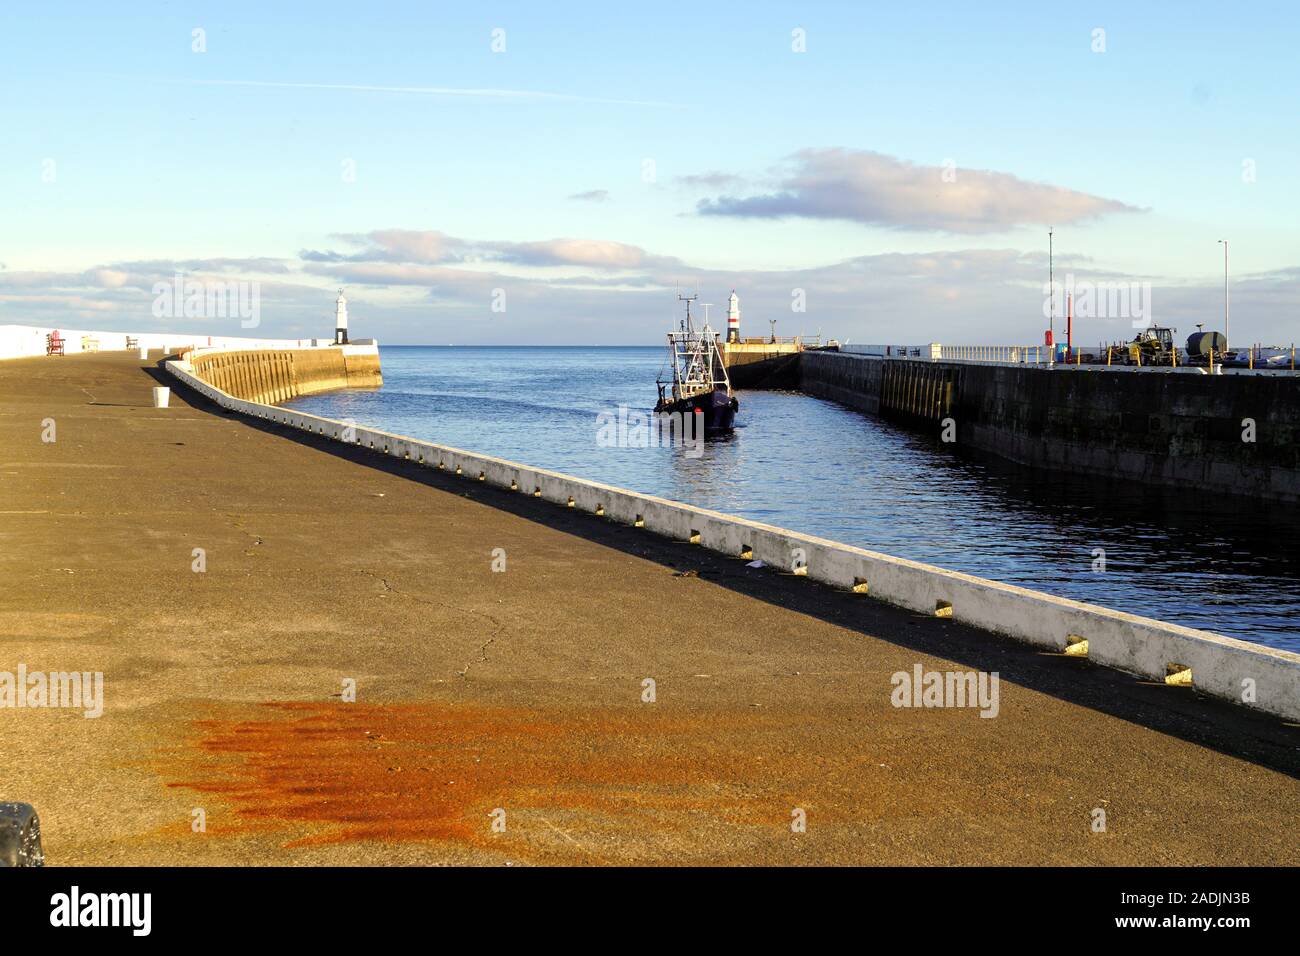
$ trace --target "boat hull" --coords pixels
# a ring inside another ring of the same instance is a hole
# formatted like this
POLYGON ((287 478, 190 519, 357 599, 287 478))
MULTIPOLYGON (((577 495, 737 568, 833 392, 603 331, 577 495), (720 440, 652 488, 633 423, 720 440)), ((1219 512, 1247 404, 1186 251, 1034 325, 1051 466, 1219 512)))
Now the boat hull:
MULTIPOLYGON (((716 389, 711 392, 676 401, 661 402, 656 408, 656 412, 671 412, 701 417, 704 436, 723 434, 733 431, 735 415, 738 408, 738 402, 723 389, 716 389)), ((696 429, 702 424, 697 419, 696 429)))

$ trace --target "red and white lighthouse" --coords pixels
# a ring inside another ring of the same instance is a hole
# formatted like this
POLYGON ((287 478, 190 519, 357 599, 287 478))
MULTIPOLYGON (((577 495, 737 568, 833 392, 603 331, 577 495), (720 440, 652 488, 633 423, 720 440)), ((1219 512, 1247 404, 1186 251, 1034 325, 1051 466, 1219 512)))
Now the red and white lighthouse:
POLYGON ((728 301, 727 320, 727 333, 726 342, 731 343, 740 343, 740 309, 737 294, 733 288, 728 301))

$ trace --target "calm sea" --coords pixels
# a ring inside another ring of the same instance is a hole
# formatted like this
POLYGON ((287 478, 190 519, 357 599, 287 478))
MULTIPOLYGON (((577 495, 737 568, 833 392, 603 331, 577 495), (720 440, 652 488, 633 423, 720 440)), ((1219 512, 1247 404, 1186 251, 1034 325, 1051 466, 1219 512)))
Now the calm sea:
POLYGON ((709 442, 698 458, 679 448, 611 448, 597 444, 597 416, 623 405, 646 412, 653 406, 665 351, 658 348, 534 347, 383 347, 384 386, 379 390, 330 393, 291 401, 290 407, 687 502, 902 557, 1291 650, 1300 650, 1300 571, 1294 557, 1300 529, 1268 509, 1227 510, 1171 492, 1122 483, 1069 480, 961 456, 951 448, 830 402, 788 392, 741 392, 737 431, 730 438, 709 442), (1106 572, 1095 574, 1096 549, 1104 549, 1106 572))

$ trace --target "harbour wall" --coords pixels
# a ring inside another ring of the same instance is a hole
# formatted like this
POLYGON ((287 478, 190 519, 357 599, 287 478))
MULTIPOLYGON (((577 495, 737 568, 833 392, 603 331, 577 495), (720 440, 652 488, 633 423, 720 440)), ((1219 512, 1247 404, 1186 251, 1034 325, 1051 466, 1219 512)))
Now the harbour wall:
MULTIPOLYGON (((914 562, 692 506, 492 457, 235 397, 195 373, 193 363, 204 359, 204 349, 165 364, 170 375, 231 411, 335 440, 360 445, 382 454, 523 494, 747 561, 758 559, 775 568, 921 613, 944 617, 1051 651, 1086 657, 1097 663, 1154 680, 1192 684, 1201 692, 1290 720, 1300 720, 1300 655, 914 562)), ((849 376, 851 366, 834 366, 849 376)))
POLYGON ((1018 463, 1053 470, 1292 504, 1300 502, 1300 377, 1285 373, 1205 375, 1195 371, 1111 369, 1085 366, 1040 367, 1010 364, 894 359, 824 351, 805 351, 792 358, 744 366, 733 373, 733 384, 742 388, 791 388, 938 433, 947 419, 952 421, 956 443, 1018 463))
POLYGON ((275 404, 295 397, 346 388, 371 388, 383 385, 377 345, 347 345, 305 349, 196 350, 190 364, 196 375, 234 397, 260 403, 275 404))
POLYGON ((720 345, 724 362, 729 369, 738 366, 751 364, 785 355, 792 355, 800 351, 801 345, 795 340, 774 342, 762 340, 749 339, 739 342, 722 341, 720 345))

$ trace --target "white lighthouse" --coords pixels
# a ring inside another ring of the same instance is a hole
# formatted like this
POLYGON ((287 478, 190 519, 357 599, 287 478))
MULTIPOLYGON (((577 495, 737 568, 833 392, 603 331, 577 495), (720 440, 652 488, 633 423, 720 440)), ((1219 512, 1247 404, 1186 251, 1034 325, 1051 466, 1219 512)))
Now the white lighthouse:
POLYGON ((336 304, 336 322, 335 345, 343 345, 348 343, 347 320, 347 302, 342 288, 340 289, 336 304))
POLYGON ((737 294, 733 288, 728 301, 727 320, 727 335, 726 342, 731 343, 740 343, 740 310, 737 294))

